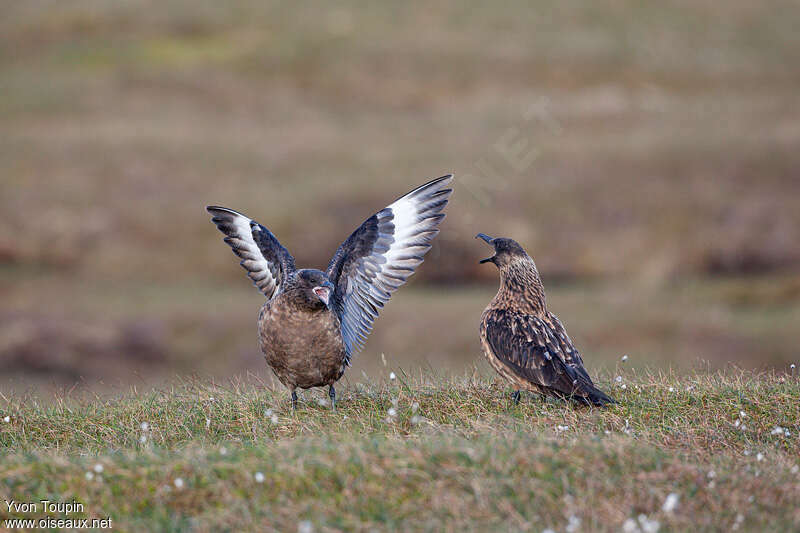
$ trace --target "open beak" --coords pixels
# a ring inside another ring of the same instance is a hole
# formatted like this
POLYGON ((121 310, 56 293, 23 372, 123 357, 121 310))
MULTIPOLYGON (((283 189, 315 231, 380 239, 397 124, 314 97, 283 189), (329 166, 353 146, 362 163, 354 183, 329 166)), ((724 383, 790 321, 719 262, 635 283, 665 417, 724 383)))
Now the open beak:
MULTIPOLYGON (((481 233, 480 233, 476 235, 476 238, 479 238, 483 240, 487 243, 491 245, 493 245, 493 243, 494 239, 485 234, 481 233)), ((478 263, 483 264, 494 261, 494 257, 495 256, 480 260, 478 263)))
POLYGON ((325 285, 319 286, 314 288, 313 291, 322 302, 327 306, 329 305, 330 299, 332 292, 332 284, 326 283, 325 285))

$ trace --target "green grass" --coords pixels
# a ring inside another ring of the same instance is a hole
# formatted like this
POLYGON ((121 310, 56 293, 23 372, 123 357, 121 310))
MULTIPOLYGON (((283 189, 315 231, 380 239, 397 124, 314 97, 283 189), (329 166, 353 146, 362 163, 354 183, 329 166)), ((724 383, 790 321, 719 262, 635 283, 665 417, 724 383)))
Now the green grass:
MULTIPOLYGON (((800 460, 800 381, 790 376, 741 373, 710 374, 679 378, 627 372, 621 382, 602 383, 621 403, 609 410, 593 410, 527 396, 519 406, 513 406, 504 387, 478 379, 407 381, 403 378, 378 385, 341 386, 338 411, 320 404, 321 392, 306 393, 296 414, 287 409, 286 392, 238 382, 226 387, 191 381, 162 392, 132 393, 122 399, 68 399, 43 405, 30 398, 6 398, 0 406, 0 415, 11 419, 0 423, 0 495, 20 501, 48 499, 83 502, 88 516, 112 517, 118 530, 236 530, 240 528, 293 531, 308 520, 317 531, 368 530, 565 530, 570 519, 580 519, 584 530, 620 531, 625 521, 642 515, 661 524, 661 530, 792 530, 800 526, 800 460), (679 504, 672 513, 661 508, 670 493, 679 495, 679 504)), ((7 509, 0 506, 0 518, 9 518, 7 509)))

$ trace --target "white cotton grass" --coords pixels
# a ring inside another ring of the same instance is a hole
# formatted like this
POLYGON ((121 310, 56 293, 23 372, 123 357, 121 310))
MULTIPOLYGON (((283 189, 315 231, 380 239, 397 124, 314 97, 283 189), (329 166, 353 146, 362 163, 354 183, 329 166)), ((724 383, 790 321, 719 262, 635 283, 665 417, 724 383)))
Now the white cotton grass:
POLYGON ((622 362, 626 362, 629 358, 630 357, 626 354, 627 355, 623 355, 621 359, 622 362))
POLYGON ((670 493, 666 498, 662 506, 662 511, 666 513, 671 513, 675 511, 679 504, 680 498, 677 493, 670 493))
POLYGON ((150 426, 148 422, 144 421, 142 423, 141 421, 140 427, 141 431, 146 432, 150 430, 150 426))
POLYGON ((93 466, 94 473, 101 474, 104 470, 104 466, 100 463, 98 463, 93 466))
POLYGON ((276 414, 272 414, 270 418, 272 424, 274 425, 278 425, 279 423, 279 418, 276 414))
POLYGON ((10 423, 11 419, 10 416, 6 415, 3 419, 3 422, 8 423, 10 423))
POLYGON ((574 515, 568 516, 568 522, 564 530, 568 533, 575 533, 580 531, 581 519, 574 515))
POLYGON ((394 372, 390 372, 389 377, 389 379, 393 381, 396 380, 397 377, 395 373, 394 372))
POLYGON ((184 488, 185 484, 184 480, 179 477, 174 480, 174 484, 175 488, 180 490, 184 488))
POLYGON ((254 474, 254 478, 255 482, 260 484, 264 483, 265 479, 265 475, 261 472, 257 472, 254 474))
POLYGON ((307 520, 306 521, 302 521, 298 523, 297 532, 300 533, 313 533, 314 530, 312 521, 307 520))
POLYGON ((650 519, 644 514, 640 514, 636 520, 630 518, 625 521, 622 527, 622 531, 625 533, 657 533, 660 528, 660 524, 658 520, 650 519))
POLYGON ((622 376, 621 375, 617 375, 615 379, 615 380, 617 383, 621 383, 623 380, 622 376))
POLYGON ((784 428, 780 426, 775 426, 771 432, 771 435, 777 435, 782 436, 789 437, 791 436, 791 432, 786 428, 784 428))
POLYGON ((392 407, 387 411, 388 416, 393 418, 397 416, 398 413, 396 408, 392 407))

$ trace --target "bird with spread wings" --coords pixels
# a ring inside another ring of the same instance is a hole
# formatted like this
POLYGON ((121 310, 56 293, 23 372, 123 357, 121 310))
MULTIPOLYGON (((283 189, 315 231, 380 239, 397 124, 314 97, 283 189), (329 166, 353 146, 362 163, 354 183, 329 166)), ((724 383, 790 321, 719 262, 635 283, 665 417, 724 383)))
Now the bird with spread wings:
POLYGON ((293 257, 266 227, 240 213, 223 207, 209 206, 207 210, 251 279, 267 300, 260 310, 258 321, 260 346, 267 362, 283 385, 290 390, 293 409, 297 404, 296 389, 328 386, 333 407, 336 401, 334 383, 341 378, 354 355, 362 349, 380 311, 396 290, 404 284, 422 262, 439 230, 452 189, 448 188, 454 177, 447 174, 415 189, 367 219, 339 247, 325 271, 313 269, 297 269, 293 257))

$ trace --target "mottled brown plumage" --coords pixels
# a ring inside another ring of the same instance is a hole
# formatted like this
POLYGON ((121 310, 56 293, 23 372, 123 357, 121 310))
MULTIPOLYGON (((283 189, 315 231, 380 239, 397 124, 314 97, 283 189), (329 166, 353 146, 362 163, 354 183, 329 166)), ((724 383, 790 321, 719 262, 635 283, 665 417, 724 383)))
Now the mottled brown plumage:
POLYGON ((291 392, 293 408, 297 402, 296 390, 329 385, 329 394, 335 407, 334 383, 341 378, 353 355, 361 349, 381 308, 422 262, 444 216, 442 212, 452 192, 448 187, 453 175, 447 175, 415 189, 366 220, 338 249, 325 272, 312 269, 296 269, 294 259, 267 228, 237 212, 223 207, 208 206, 212 220, 226 236, 224 241, 229 244, 252 280, 267 299, 259 314, 258 326, 260 346, 268 364, 278 378, 291 392))
POLYGON ((519 390, 529 390, 540 394, 572 399, 586 404, 602 406, 615 401, 595 387, 584 367, 582 359, 558 318, 547 310, 544 289, 534 261, 519 244, 510 239, 498 238, 494 239, 483 234, 477 235, 495 248, 495 255, 480 262, 493 262, 500 270, 501 284, 497 294, 483 313, 480 328, 481 345, 488 361, 497 372, 511 383, 516 390, 514 400, 519 401, 519 390))

